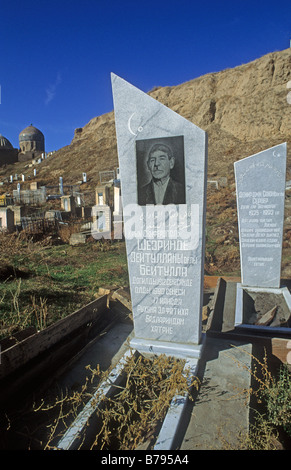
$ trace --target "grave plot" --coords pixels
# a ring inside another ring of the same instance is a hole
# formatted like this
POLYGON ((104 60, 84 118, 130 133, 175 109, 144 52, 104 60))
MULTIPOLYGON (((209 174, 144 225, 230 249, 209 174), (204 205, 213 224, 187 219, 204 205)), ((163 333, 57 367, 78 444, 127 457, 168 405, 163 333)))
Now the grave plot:
POLYGON ((173 442, 175 440, 180 418, 186 403, 188 394, 192 387, 198 387, 199 382, 190 363, 163 355, 155 356, 143 355, 133 350, 127 350, 118 363, 115 368, 105 373, 103 379, 90 399, 59 441, 52 439, 49 444, 50 448, 65 450, 140 450, 149 448, 162 449, 170 449, 173 442))
MULTIPOLYGON (((194 375, 203 347, 202 322, 205 232, 207 165, 207 136, 204 131, 112 73, 112 81, 120 176, 125 238, 127 253, 134 331, 129 347, 138 354, 170 358, 190 364, 190 373, 194 375)), ((172 399, 156 444, 158 448, 171 448, 176 429, 187 398, 180 396, 178 387, 172 399)), ((56 447, 69 449, 73 446, 93 410, 90 402, 56 447)), ((114 370, 111 382, 122 375, 122 359, 114 370)), ((136 391, 138 396, 142 394, 139 386, 136 391)), ((99 403, 95 396, 93 408, 99 403)), ((161 382, 169 379, 161 377, 161 382)), ((155 359, 151 359, 153 368, 155 359)), ((157 395, 164 395, 162 390, 157 395)))

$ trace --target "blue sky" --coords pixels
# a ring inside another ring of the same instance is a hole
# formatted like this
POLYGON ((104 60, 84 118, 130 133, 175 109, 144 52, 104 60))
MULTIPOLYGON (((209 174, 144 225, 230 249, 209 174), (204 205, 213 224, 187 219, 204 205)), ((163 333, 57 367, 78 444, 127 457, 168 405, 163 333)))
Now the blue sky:
POLYGON ((112 111, 113 107, 110 73, 114 72, 145 92, 156 86, 176 85, 208 73, 217 71, 243 64, 274 51, 290 48, 291 30, 291 0, 264 1, 256 0, 209 1, 183 0, 48 0, 32 0, 25 2, 18 0, 1 0, 0 54, 0 79, 1 93, 0 116, 0 133, 9 139, 14 147, 18 147, 18 134, 31 123, 44 132, 47 151, 56 150, 70 143, 73 137, 75 128, 82 127, 94 117, 112 111))

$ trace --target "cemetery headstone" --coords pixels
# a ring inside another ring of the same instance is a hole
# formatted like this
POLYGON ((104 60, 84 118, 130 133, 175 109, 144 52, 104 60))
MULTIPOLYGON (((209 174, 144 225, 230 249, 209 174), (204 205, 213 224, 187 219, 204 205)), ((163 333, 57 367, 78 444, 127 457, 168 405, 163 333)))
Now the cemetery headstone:
POLYGON ((279 288, 280 284, 284 211, 285 190, 286 178, 286 144, 284 143, 234 163, 236 184, 241 267, 242 286, 279 288))
POLYGON ((187 120, 116 75, 112 74, 112 82, 120 177, 124 225, 134 325, 134 337, 130 344, 138 350, 180 356, 197 357, 201 350, 201 323, 203 300, 204 251, 207 169, 207 136, 205 132, 187 120))
POLYGON ((63 184, 63 178, 61 177, 59 177, 59 190, 61 195, 65 194, 64 193, 63 184))
POLYGON ((235 325, 262 329, 279 328, 290 328, 291 294, 286 286, 281 285, 281 269, 284 215, 286 175, 286 142, 234 163, 235 171, 240 247, 241 271, 241 282, 237 286, 235 317, 235 325))

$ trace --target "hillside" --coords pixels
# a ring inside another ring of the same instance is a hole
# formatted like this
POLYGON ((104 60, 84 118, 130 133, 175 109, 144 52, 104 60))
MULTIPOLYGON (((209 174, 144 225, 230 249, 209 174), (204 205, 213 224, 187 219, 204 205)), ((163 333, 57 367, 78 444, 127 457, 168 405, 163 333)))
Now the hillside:
MULTIPOLYGON (((207 231, 206 270, 208 274, 222 273, 239 273, 239 259, 236 204, 233 184, 234 180, 233 162, 283 142, 287 142, 288 155, 287 166, 287 180, 291 180, 291 106, 287 101, 287 84, 291 79, 291 48, 281 51, 273 52, 249 63, 219 72, 207 74, 176 86, 155 88, 148 94, 203 129, 208 133, 208 180, 228 177, 228 186, 218 191, 212 191, 209 184, 207 207, 207 231)), ((44 185, 53 184, 57 186, 61 175, 65 184, 73 184, 81 180, 82 172, 87 172, 87 183, 82 186, 82 191, 92 193, 99 181, 99 171, 117 169, 118 163, 114 116, 114 111, 96 117, 83 127, 76 129, 71 143, 57 152, 37 166, 37 180, 44 185)), ((285 209, 285 228, 283 245, 282 275, 291 279, 291 203, 285 209)), ((33 168, 24 168, 25 164, 18 163, 0 169, 0 181, 11 174, 25 172, 26 176, 33 175, 33 168)), ((17 188, 15 183, 2 186, 2 193, 17 188)))
MULTIPOLYGON (((290 179, 291 137, 291 106, 287 101, 287 83, 291 78, 291 49, 271 53, 249 63, 219 72, 208 74, 176 86, 156 88, 148 94, 209 133, 209 161, 208 168, 209 178, 233 175, 233 162, 269 147, 286 141, 289 145, 287 178, 290 179)), ((38 167, 38 178, 44 184, 53 183, 57 184, 59 176, 63 176, 66 183, 73 183, 80 180, 82 171, 87 173, 89 187, 95 187, 99 179, 99 171, 117 168, 118 164, 114 117, 114 111, 94 118, 82 128, 76 129, 71 144, 62 148, 38 167)), ((0 171, 0 176, 11 172, 11 167, 0 171)))
MULTIPOLYGON (((290 179, 291 135, 291 106, 287 101, 287 83, 291 78, 291 49, 271 53, 249 63, 219 72, 208 74, 176 86, 157 88, 149 92, 151 96, 200 127, 209 134, 209 162, 208 167, 209 177, 222 176, 230 176, 233 171, 233 162, 269 147, 286 141, 289 145, 288 158, 288 179, 290 179)), ((58 151, 49 159, 38 167, 38 176, 44 184, 54 182, 62 175, 69 184, 79 180, 83 171, 87 173, 89 185, 94 187, 99 180, 99 171, 113 169, 118 166, 114 116, 113 111, 93 119, 82 128, 76 129, 71 143, 58 151)))

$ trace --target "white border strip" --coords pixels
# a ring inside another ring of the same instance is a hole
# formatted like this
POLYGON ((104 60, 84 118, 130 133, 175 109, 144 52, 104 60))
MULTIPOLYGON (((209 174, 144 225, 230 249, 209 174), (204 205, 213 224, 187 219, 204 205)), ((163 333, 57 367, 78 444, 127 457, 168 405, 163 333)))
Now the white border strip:
MULTIPOLYGON (((187 403, 188 399, 188 394, 184 395, 185 396, 179 395, 175 396, 172 400, 155 445, 153 450, 173 450, 174 441, 177 434, 177 431, 180 424, 184 409, 187 403)), ((188 359, 185 364, 184 370, 190 366, 191 378, 197 375, 198 365, 198 359, 188 359)))
POLYGON ((120 376, 123 369, 126 361, 128 357, 135 354, 135 351, 127 350, 115 368, 111 372, 107 378, 96 391, 95 393, 82 410, 73 423, 68 429, 57 445, 56 448, 60 450, 73 450, 73 446, 76 440, 80 438, 82 432, 88 421, 90 417, 98 407, 103 397, 109 395, 114 385, 117 381, 120 376))

